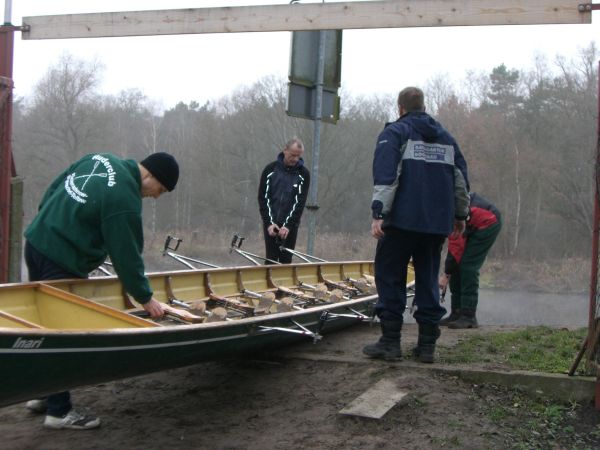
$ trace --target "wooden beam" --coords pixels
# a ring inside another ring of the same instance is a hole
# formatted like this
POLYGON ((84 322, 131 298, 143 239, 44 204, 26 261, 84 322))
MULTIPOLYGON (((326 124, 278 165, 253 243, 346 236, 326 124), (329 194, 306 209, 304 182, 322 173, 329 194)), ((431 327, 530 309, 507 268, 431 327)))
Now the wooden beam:
POLYGON ((579 11, 581 0, 400 0, 386 1, 339 2, 231 7, 97 13, 24 17, 22 39, 54 39, 187 34, 343 29, 402 28, 413 27, 511 25, 552 24, 591 24, 591 10, 582 7, 579 11))

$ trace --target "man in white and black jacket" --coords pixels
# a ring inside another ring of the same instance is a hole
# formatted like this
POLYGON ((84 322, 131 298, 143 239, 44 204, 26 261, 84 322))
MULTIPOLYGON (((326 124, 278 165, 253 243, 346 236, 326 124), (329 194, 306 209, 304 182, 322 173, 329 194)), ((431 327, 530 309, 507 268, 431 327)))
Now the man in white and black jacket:
POLYGON ((275 161, 267 165, 262 173, 259 186, 258 199, 260 213, 262 218, 266 252, 267 263, 274 261, 282 263, 290 263, 293 255, 288 252, 279 250, 281 246, 294 250, 299 226, 306 201, 310 183, 310 172, 304 165, 302 157, 304 150, 304 146, 301 140, 293 137, 286 145, 275 161))

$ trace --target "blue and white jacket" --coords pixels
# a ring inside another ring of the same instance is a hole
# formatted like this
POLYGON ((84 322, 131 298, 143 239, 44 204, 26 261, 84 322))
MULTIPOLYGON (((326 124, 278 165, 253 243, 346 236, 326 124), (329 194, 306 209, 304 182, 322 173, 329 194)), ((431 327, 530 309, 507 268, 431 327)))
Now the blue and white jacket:
POLYGON ((289 228, 297 228, 300 224, 300 220, 307 198, 310 182, 310 174, 302 159, 294 166, 288 167, 283 164, 283 152, 281 152, 275 161, 267 165, 261 174, 258 196, 259 209, 264 226, 268 227, 271 223, 289 228))
POLYGON ((455 220, 461 220, 467 218, 469 205, 467 165, 456 141, 439 123, 425 112, 409 112, 395 122, 388 124, 378 138, 373 164, 374 191, 372 201, 372 214, 374 218, 384 219, 384 227, 392 227, 404 230, 431 234, 448 235, 452 232, 455 220))

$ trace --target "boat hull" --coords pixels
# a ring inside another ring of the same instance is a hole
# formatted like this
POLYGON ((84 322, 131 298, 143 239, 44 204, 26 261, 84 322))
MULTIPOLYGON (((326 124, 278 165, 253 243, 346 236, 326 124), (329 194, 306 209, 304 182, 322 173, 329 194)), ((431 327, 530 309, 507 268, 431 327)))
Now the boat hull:
POLYGON ((58 334, 38 331, 28 333, 18 332, 0 334, 0 358, 2 362, 3 381, 0 385, 0 407, 79 386, 94 384, 238 355, 250 355, 255 352, 285 346, 301 340, 314 339, 310 334, 304 334, 265 329, 277 327, 300 330, 291 320, 311 330, 326 333, 355 324, 362 319, 349 317, 325 318, 333 313, 352 314, 349 308, 367 315, 371 313, 374 297, 349 305, 341 305, 295 315, 279 314, 280 317, 266 317, 259 319, 244 319, 208 327, 204 325, 189 325, 164 329, 156 328, 138 331, 134 333, 129 330, 91 333, 87 332, 58 334), (19 348, 24 344, 38 348, 19 348))
MULTIPOLYGON (((41 312, 51 304, 45 297, 59 296, 63 302, 90 301, 98 314, 113 315, 110 320, 121 320, 122 310, 127 309, 127 297, 120 293, 118 279, 71 280, 54 283, 50 286, 36 284, 0 286, 0 307, 0 313, 5 308, 7 318, 12 319, 23 305, 36 301, 35 310, 39 317, 24 312, 19 317, 26 325, 0 328, 0 364, 2 368, 2 382, 0 386, 0 407, 80 386, 100 383, 237 355, 247 355, 267 349, 282 347, 301 340, 319 340, 321 335, 370 319, 377 296, 373 294, 329 304, 315 305, 286 312, 273 312, 265 315, 244 317, 220 322, 159 326, 139 325, 135 319, 124 318, 126 326, 92 329, 50 327, 55 311, 45 320, 41 312), (23 298, 21 303, 13 300, 18 292, 23 298), (32 296, 36 289, 39 300, 32 296), (39 322, 46 325, 35 328, 39 322), (9 296, 11 288, 15 295, 9 296)), ((313 283, 327 271, 327 279, 331 278, 331 266, 325 267, 319 264, 309 270, 308 265, 292 270, 290 279, 266 269, 248 268, 250 275, 242 268, 231 269, 230 273, 222 270, 186 271, 150 275, 156 294, 161 293, 160 286, 166 286, 164 292, 174 290, 179 299, 207 293, 189 293, 191 284, 186 279, 192 276, 207 288, 206 280, 219 281, 219 288, 226 296, 243 291, 247 285, 259 286, 263 275, 268 274, 264 287, 272 287, 274 280, 292 285, 303 278, 313 283), (224 282, 231 276, 231 283, 224 282)), ((373 271, 369 262, 352 267, 362 273, 373 271)), ((76 315, 84 320, 90 305, 83 304, 84 310, 76 315)), ((338 281, 342 281, 345 268, 340 266, 341 272, 338 281)), ((71 314, 70 309, 62 315, 71 314)))

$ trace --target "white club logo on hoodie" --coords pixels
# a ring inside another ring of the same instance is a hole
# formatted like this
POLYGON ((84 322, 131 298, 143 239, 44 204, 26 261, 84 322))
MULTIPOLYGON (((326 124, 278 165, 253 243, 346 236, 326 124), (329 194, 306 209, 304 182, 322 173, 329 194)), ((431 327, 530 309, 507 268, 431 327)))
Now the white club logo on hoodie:
POLYGON ((100 155, 94 155, 92 158, 95 162, 91 173, 79 175, 75 172, 69 175, 65 180, 65 189, 69 196, 78 202, 84 204, 86 203, 88 195, 84 191, 87 184, 93 177, 107 178, 107 187, 112 187, 116 185, 115 176, 116 175, 114 170, 108 159, 100 155), (107 172, 97 171, 101 164, 107 172))

